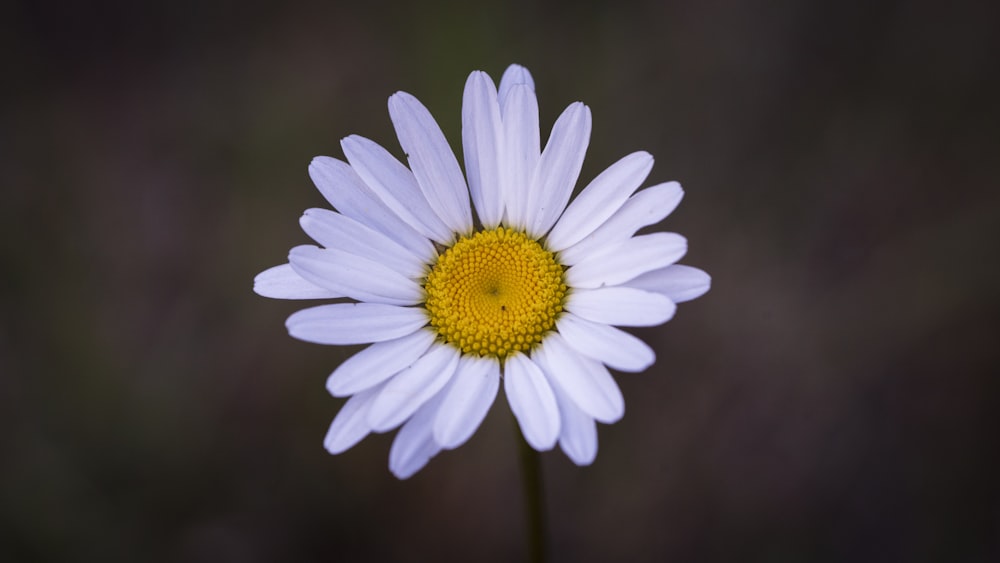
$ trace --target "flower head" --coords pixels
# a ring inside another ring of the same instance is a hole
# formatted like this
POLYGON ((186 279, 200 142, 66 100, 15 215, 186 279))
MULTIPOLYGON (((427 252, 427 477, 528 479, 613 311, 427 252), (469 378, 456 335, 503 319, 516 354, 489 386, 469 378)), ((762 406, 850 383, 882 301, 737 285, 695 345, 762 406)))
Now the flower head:
POLYGON ((286 326, 293 337, 325 345, 371 344, 335 369, 326 382, 331 395, 349 398, 331 424, 324 443, 331 454, 346 451, 371 432, 386 432, 401 426, 390 450, 390 469, 399 479, 411 476, 443 449, 452 449, 467 441, 483 420, 501 385, 528 444, 541 451, 558 444, 577 465, 591 464, 597 452, 596 422, 613 423, 624 415, 624 399, 609 370, 640 372, 654 363, 654 352, 644 342, 615 326, 654 326, 672 319, 678 303, 701 296, 710 288, 710 277, 701 270, 675 264, 686 252, 686 239, 674 233, 634 234, 641 228, 661 221, 677 206, 683 194, 679 183, 668 182, 637 191, 651 170, 654 158, 642 151, 627 155, 597 176, 570 202, 590 139, 591 113, 585 104, 573 103, 559 116, 542 151, 533 79, 527 70, 514 64, 504 73, 498 90, 488 74, 473 71, 466 84, 461 114, 465 174, 430 112, 414 97, 400 91, 389 98, 390 115, 409 168, 370 139, 351 135, 341 142, 347 161, 317 156, 308 169, 315 184, 336 211, 310 208, 301 219, 302 229, 319 244, 292 248, 288 263, 268 269, 255 278, 255 292, 268 297, 291 299, 339 299, 336 303, 307 308, 290 316, 286 326))

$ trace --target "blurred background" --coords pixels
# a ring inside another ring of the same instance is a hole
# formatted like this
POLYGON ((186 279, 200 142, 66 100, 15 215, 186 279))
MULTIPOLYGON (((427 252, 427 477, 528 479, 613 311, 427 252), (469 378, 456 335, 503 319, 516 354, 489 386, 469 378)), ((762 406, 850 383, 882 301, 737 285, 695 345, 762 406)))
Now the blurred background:
POLYGON ((460 101, 465 78, 475 68, 498 78, 511 61, 526 65, 535 75, 544 135, 564 106, 581 99, 594 111, 593 137, 581 183, 628 152, 646 149, 658 159, 648 183, 681 180, 687 199, 658 229, 681 232, 691 241, 685 262, 712 273, 715 286, 662 327, 634 331, 655 346, 659 361, 643 374, 618 374, 629 412, 617 425, 600 427, 600 453, 591 468, 577 468, 559 452, 543 454, 553 558, 558 561, 1000 561, 1000 404, 1000 242, 999 33, 997 4, 924 2, 507 2, 251 4, 250 2, 13 2, 0 17, 0 187, 0 561, 518 561, 527 556, 513 421, 502 399, 469 444, 439 456, 409 481, 399 482, 386 469, 391 435, 375 436, 336 458, 323 451, 322 437, 342 402, 325 394, 325 377, 355 349, 318 346, 290 339, 283 320, 303 304, 262 299, 251 292, 253 276, 308 240, 296 223, 303 209, 326 205, 305 172, 313 155, 341 156, 338 139, 357 132, 400 154, 385 107, 389 94, 406 89, 431 108, 453 145, 460 148, 460 101))

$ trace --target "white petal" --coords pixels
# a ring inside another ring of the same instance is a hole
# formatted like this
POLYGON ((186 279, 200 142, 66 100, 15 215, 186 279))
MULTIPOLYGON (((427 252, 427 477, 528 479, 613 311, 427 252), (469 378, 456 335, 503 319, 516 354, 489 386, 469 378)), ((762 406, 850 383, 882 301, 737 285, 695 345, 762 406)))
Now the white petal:
POLYGON ((327 248, 337 249, 381 263, 409 278, 420 278, 426 274, 426 265, 420 257, 385 235, 351 218, 336 212, 325 209, 308 209, 300 219, 300 224, 305 232, 317 242, 327 248))
POLYGON ((576 244, 560 252, 560 259, 563 264, 572 265, 587 257, 590 253, 603 246, 616 242, 624 241, 641 228, 659 222, 675 209, 684 194, 678 182, 669 182, 644 189, 632 196, 618 211, 592 233, 576 244))
POLYGON ((458 365, 459 352, 450 345, 434 344, 426 354, 387 382, 385 387, 374 402, 368 420, 373 430, 377 432, 384 432, 396 427, 407 419, 422 405, 444 387, 455 372, 458 365))
POLYGON ((404 92, 398 92, 389 98, 389 110, 400 144, 407 155, 410 166, 420 186, 421 190, 431 207, 454 233, 467 233, 471 231, 473 223, 467 187, 457 160, 438 125, 429 112, 416 98, 404 92))
POLYGON ((553 383, 553 388, 559 408, 561 421, 561 429, 559 439, 559 445, 566 455, 576 464, 580 466, 590 465, 596 457, 598 447, 597 430, 595 420, 580 409, 557 385, 553 383))
POLYGON ((607 288, 574 290, 567 301, 566 310, 588 320, 599 323, 623 326, 656 326, 671 319, 677 306, 663 295, 626 287, 609 287, 607 288))
POLYGON ((552 389, 538 366, 521 352, 507 357, 505 363, 504 388, 512 411, 520 426, 526 441, 535 449, 540 451, 549 450, 554 446, 559 434, 560 426, 559 412, 552 389))
POLYGON ((410 334, 396 339, 375 343, 350 357, 334 370, 327 380, 326 388, 334 396, 348 396, 379 384, 412 364, 426 352, 435 338, 435 333, 430 330, 418 330, 410 334))
POLYGON ((325 299, 343 297, 343 295, 328 289, 322 288, 304 279, 293 270, 290 264, 284 264, 267 269, 259 274, 254 278, 254 291, 261 296, 280 299, 325 299))
POLYGON ((594 288, 621 284, 646 272, 673 264, 685 254, 687 249, 687 242, 685 238, 675 233, 654 233, 633 237, 619 243, 613 243, 597 249, 593 253, 569 268, 565 273, 565 278, 568 285, 579 288, 594 288))
POLYGON ((429 460, 440 452, 441 448, 433 438, 433 423, 435 415, 440 408, 441 395, 440 393, 422 406, 404 425, 393 441, 389 455, 389 469, 398 479, 407 479, 426 465, 429 460))
POLYGON ((381 387, 377 386, 352 396, 342 407, 334 419, 324 439, 324 446, 330 454, 339 454, 354 446, 372 431, 367 423, 366 417, 371 404, 381 387))
POLYGON ((339 212, 360 222, 382 233, 413 252, 423 260, 428 263, 436 254, 433 244, 414 229, 385 205, 378 197, 361 179, 347 163, 333 158, 320 156, 313 159, 309 167, 309 173, 314 183, 322 194, 339 212))
POLYGON ((535 349, 532 357, 549 379, 555 383, 582 410, 599 421, 609 423, 619 420, 624 415, 624 399, 614 379, 603 365, 597 361, 581 355, 568 346, 560 334, 555 333, 547 336, 541 345, 535 349))
POLYGON ((473 434, 485 417, 496 396, 499 386, 499 364, 496 359, 471 356, 463 356, 451 383, 444 393, 444 399, 434 421, 434 438, 445 449, 453 449, 465 443, 473 434))
POLYGON ((413 173, 380 145, 369 139, 357 135, 353 135, 341 140, 341 145, 346 157, 357 174, 390 209, 422 235, 443 244, 451 242, 453 233, 437 215, 425 198, 413 173))
POLYGON ((530 235, 538 239, 549 230, 565 208, 578 178, 589 142, 591 130, 591 113, 589 107, 579 102, 570 105, 560 116, 554 125, 546 146, 541 155, 533 177, 531 190, 528 195, 528 210, 530 218, 530 235))
POLYGON ((641 151, 626 156, 608 168, 595 178, 571 203, 547 237, 548 247, 553 250, 562 250, 578 242, 591 233, 615 213, 645 180, 653 165, 653 156, 641 151))
POLYGON ((631 280, 623 285, 663 294, 676 303, 688 301, 704 295, 711 287, 711 277, 705 272, 699 269, 684 265, 672 265, 664 268, 648 272, 631 280))
POLYGON ((521 84, 512 86, 501 107, 503 117, 504 139, 504 169, 502 191, 504 198, 507 225, 526 231, 529 225, 528 202, 532 179, 540 156, 540 141, 538 108, 534 90, 528 85, 521 84))
POLYGON ((366 303, 343 303, 318 306, 305 309, 292 314, 285 323, 290 335, 301 340, 321 344, 342 345, 363 344, 394 339, 410 334, 428 323, 426 313, 422 308, 400 307, 390 305, 366 303))
POLYGON ((485 228, 492 228, 498 225, 502 217, 503 209, 500 187, 501 176, 504 172, 501 168, 503 144, 502 127, 496 89, 492 79, 483 71, 475 71, 468 77, 464 92, 462 110, 462 136, 469 190, 480 221, 485 228))
POLYGON ((392 269, 366 258, 336 249, 322 249, 308 244, 292 248, 289 255, 289 261, 296 272, 308 281, 360 301, 398 305, 414 305, 424 300, 424 291, 420 285, 392 269))
POLYGON ((652 365, 655 361, 655 353, 650 347, 637 337, 609 325, 588 321, 570 313, 565 313, 557 322, 557 328, 569 346, 579 353, 601 362, 614 369, 629 372, 640 372, 652 365))
MULTIPOLYGON (((498 99, 502 108, 510 92, 514 86, 521 85, 526 85, 533 93, 535 88, 534 82, 530 73, 525 67, 515 64, 511 64, 505 71, 501 79, 498 94, 498 99)), ((506 119, 506 113, 502 116, 506 119)))

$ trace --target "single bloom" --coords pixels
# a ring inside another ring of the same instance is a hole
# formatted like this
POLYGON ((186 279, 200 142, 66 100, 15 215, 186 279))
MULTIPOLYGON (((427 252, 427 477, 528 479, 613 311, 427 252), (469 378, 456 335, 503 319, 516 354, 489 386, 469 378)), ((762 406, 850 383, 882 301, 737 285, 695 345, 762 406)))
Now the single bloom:
POLYGON ((325 384, 331 395, 348 398, 326 434, 325 447, 332 454, 344 452, 369 434, 399 429, 389 452, 389 468, 399 479, 409 478, 443 449, 454 449, 470 438, 485 417, 501 385, 526 441, 537 450, 549 450, 557 444, 578 465, 591 464, 597 453, 596 422, 611 424, 624 416, 624 398, 609 370, 640 373, 654 363, 654 351, 638 338, 616 327, 656 326, 673 318, 677 303, 697 298, 710 289, 711 277, 697 268, 675 264, 686 253, 687 239, 675 233, 635 234, 639 229, 659 222, 675 209, 684 193, 676 181, 639 189, 652 169, 653 157, 642 151, 627 155, 599 174, 570 202, 591 136, 591 111, 584 103, 573 103, 560 115, 542 149, 534 82, 526 68, 512 64, 497 86, 485 72, 474 71, 466 82, 461 109, 465 174, 435 120, 414 96, 400 91, 388 98, 389 113, 409 168, 374 141, 353 134, 340 142, 347 161, 317 156, 308 167, 312 180, 334 209, 307 209, 299 224, 317 244, 293 247, 287 262, 256 275, 254 291, 272 299, 338 299, 294 313, 285 323, 292 337, 315 343, 335 345, 371 344, 334 370, 325 384))

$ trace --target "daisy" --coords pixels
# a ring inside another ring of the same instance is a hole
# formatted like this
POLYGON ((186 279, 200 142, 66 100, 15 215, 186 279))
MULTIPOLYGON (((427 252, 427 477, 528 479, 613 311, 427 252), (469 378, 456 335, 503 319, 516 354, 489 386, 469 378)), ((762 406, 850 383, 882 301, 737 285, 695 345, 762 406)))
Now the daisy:
POLYGON ((675 264, 686 252, 686 238, 674 233, 635 234, 665 218, 679 203, 684 192, 676 181, 637 190, 650 172, 654 160, 646 151, 629 154, 599 174, 570 202, 591 136, 591 112, 585 104, 573 103, 559 116, 542 150, 533 78, 525 68, 513 64, 503 75, 498 89, 486 72, 472 72, 466 83, 461 114, 465 174, 431 113, 414 96, 400 91, 389 98, 389 113, 409 168, 369 138, 350 136, 340 142, 347 162, 329 157, 315 157, 308 169, 313 182, 336 211, 310 208, 301 218, 302 229, 318 244, 293 247, 288 262, 258 274, 254 288, 259 295, 285 299, 340 299, 335 303, 306 308, 287 318, 289 335, 308 342, 333 345, 371 344, 335 369, 325 385, 332 396, 349 398, 334 419, 324 442, 333 455, 349 449, 371 432, 382 433, 401 427, 390 448, 389 468, 401 480, 414 474, 443 449, 455 449, 471 437, 486 415, 501 385, 527 443, 540 452, 558 445, 578 465, 591 464, 597 453, 596 422, 611 424, 624 416, 624 398, 609 370, 640 373, 655 362, 653 349, 619 327, 656 326, 673 318, 677 303, 695 298, 709 290, 711 278, 702 270, 675 264))

